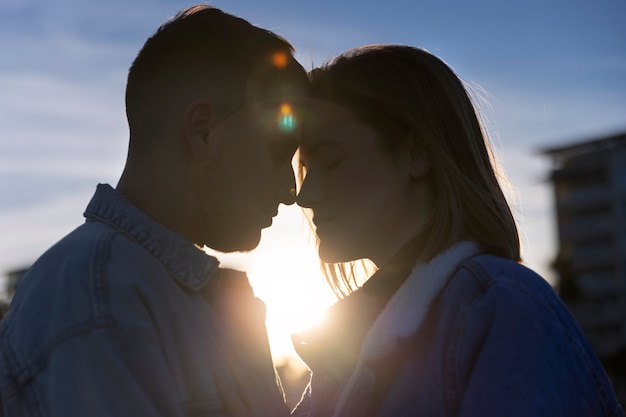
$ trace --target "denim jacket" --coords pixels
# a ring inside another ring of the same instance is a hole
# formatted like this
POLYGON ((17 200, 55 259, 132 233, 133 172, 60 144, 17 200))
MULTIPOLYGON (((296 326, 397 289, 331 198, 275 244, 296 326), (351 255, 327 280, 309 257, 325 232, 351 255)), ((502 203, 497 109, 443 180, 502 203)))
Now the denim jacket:
MULTIPOLYGON (((624 416, 604 369, 579 327, 548 283, 532 271, 517 263, 491 255, 455 256, 445 252, 426 265, 416 267, 376 320, 359 347, 350 354, 346 349, 348 336, 357 326, 335 328, 334 333, 316 334, 296 347, 312 370, 311 382, 292 415, 300 417, 361 416, 398 417, 402 416, 555 417, 624 416), (346 363, 351 372, 337 371, 346 363)), ((359 316, 368 316, 368 305, 376 309, 361 289, 333 306, 335 312, 356 309, 359 316), (352 304, 348 309, 340 309, 338 304, 352 304)), ((336 315, 327 319, 336 322, 346 320, 336 315)))
POLYGON ((188 241, 152 221, 110 186, 100 184, 85 213, 86 222, 47 251, 31 268, 19 286, 10 308, 0 326, 0 416, 117 416, 225 416, 216 385, 216 375, 228 381, 233 367, 246 362, 251 384, 262 384, 269 399, 263 399, 277 408, 267 414, 279 415, 285 411, 269 355, 264 324, 264 305, 254 297, 244 273, 220 268, 218 261, 188 241), (237 314, 224 313, 234 306, 237 314), (235 301, 224 300, 223 293, 235 301))

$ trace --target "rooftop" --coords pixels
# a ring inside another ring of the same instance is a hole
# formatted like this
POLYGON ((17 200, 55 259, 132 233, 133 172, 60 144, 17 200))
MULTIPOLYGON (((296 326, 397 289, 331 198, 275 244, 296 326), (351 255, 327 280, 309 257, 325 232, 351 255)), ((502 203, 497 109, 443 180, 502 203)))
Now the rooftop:
POLYGON ((542 154, 552 156, 554 164, 559 165, 572 158, 608 151, 617 148, 626 147, 626 132, 621 133, 589 141, 580 142, 564 146, 545 149, 541 151, 542 154))

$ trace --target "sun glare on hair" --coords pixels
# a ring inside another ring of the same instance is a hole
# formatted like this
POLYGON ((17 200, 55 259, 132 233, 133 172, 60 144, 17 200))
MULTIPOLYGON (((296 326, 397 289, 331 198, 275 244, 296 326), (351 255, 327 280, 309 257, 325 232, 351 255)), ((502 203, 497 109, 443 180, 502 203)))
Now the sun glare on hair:
POLYGON ((282 69, 286 67, 287 63, 287 54, 284 52, 280 51, 275 53, 272 56, 272 62, 275 67, 279 69, 282 69))
POLYGON ((320 272, 316 250, 311 245, 301 210, 298 206, 281 206, 272 227, 264 230, 260 245, 253 251, 249 253, 217 254, 224 266, 246 271, 256 295, 266 303, 267 311, 266 323, 273 355, 277 365, 287 360, 298 362, 291 340, 291 334, 311 326, 322 318, 326 308, 335 301, 335 297, 326 285, 320 272))

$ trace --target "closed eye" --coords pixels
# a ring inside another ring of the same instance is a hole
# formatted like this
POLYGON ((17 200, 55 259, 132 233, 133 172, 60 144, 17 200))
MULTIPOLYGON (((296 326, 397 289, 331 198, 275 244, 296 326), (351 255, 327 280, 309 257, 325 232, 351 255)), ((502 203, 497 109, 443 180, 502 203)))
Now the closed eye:
POLYGON ((323 166, 327 169, 332 169, 338 166, 339 164, 343 159, 343 154, 339 152, 329 152, 321 156, 321 161, 323 166))
POLYGON ((345 151, 342 146, 335 142, 323 142, 306 152, 302 152, 302 147, 301 152, 300 165, 306 168, 306 166, 318 166, 325 169, 332 169, 336 167, 341 163, 345 156, 345 151))

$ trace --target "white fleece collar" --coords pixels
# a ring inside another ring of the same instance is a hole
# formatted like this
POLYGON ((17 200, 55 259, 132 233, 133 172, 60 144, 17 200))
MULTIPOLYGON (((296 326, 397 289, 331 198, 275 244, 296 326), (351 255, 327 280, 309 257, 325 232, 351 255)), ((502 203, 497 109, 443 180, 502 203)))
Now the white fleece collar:
POLYGON ((353 415, 353 410, 347 414, 347 407, 356 406, 348 400, 352 394, 360 391, 359 385, 370 385, 373 381, 374 376, 366 364, 368 360, 383 357, 392 353, 399 339, 404 339, 417 332, 421 326, 433 302, 443 289, 459 264, 466 259, 480 253, 480 246, 473 242, 461 241, 434 258, 428 263, 416 265, 405 282, 393 296, 376 320, 365 338, 356 366, 342 392, 333 416, 353 415))
POLYGON ((479 253, 479 245, 472 242, 462 241, 436 256, 428 263, 416 265, 405 282, 394 295, 374 323, 363 343, 359 359, 361 361, 380 357, 390 353, 398 338, 406 338, 417 331, 420 327, 432 303, 445 286, 457 265, 468 258, 479 253))

